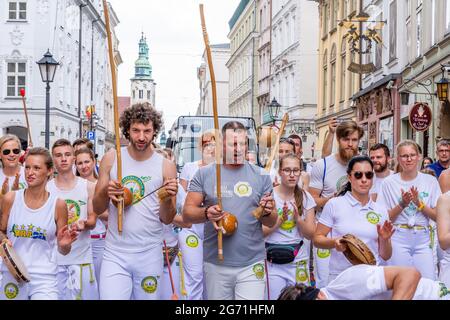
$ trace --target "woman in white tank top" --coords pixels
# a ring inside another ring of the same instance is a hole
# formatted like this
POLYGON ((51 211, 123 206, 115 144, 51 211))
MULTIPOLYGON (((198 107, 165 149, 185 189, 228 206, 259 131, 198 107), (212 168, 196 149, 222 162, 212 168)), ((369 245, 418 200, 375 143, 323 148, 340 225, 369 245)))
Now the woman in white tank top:
POLYGON ((22 153, 20 141, 17 136, 11 134, 7 134, 0 138, 0 161, 1 165, 0 172, 0 206, 1 204, 1 195, 5 195, 8 191, 13 190, 17 190, 22 189, 26 186, 23 169, 19 162, 21 151, 22 153))
POLYGON ((72 243, 76 240, 77 234, 75 230, 68 230, 67 221, 68 214, 65 202, 46 191, 46 184, 53 171, 53 162, 48 150, 41 148, 30 149, 25 161, 25 175, 28 187, 22 190, 9 192, 4 197, 1 210, 3 214, 0 223, 0 241, 6 242, 13 247, 25 266, 30 276, 31 282, 24 284, 17 283, 11 275, 5 265, 1 266, 2 277, 0 299, 22 299, 27 300, 58 299, 57 276, 56 248, 63 256, 70 252, 72 243))
MULTIPOLYGON (((108 209, 98 217, 95 228, 91 232, 91 243, 93 258, 95 273, 97 281, 99 282, 101 265, 103 258, 103 253, 105 245, 105 240, 107 227, 108 213, 108 209)), ((94 152, 90 149, 86 147, 75 151, 76 161, 75 160, 77 175, 87 180, 96 184, 97 183, 98 177, 95 171, 95 159, 94 152)))

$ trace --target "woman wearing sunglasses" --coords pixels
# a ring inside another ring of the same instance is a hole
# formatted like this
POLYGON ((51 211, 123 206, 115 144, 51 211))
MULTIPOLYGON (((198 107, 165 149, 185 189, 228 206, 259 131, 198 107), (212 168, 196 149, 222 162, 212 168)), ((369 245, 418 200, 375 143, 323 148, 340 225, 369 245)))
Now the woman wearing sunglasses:
POLYGON ((344 190, 340 192, 338 196, 329 200, 325 206, 318 222, 313 241, 316 248, 329 249, 336 249, 331 251, 329 274, 329 281, 333 280, 343 271, 352 266, 343 254, 346 249, 346 245, 340 241, 345 234, 351 234, 359 238, 370 248, 379 264, 390 259, 392 254, 391 237, 394 231, 393 225, 389 220, 387 209, 370 198, 369 193, 372 186, 374 174, 372 161, 366 156, 356 156, 351 159, 347 168, 348 182, 344 190))
POLYGON ((310 286, 309 261, 309 246, 305 247, 304 240, 311 239, 314 233, 315 227, 314 209, 316 205, 315 201, 309 193, 299 188, 298 183, 301 176, 301 159, 292 153, 283 156, 280 160, 279 174, 280 176, 280 185, 274 188, 274 199, 277 207, 278 215, 277 223, 271 228, 263 226, 263 233, 265 237, 268 264, 267 265, 267 270, 269 281, 269 298, 273 300, 278 298, 281 291, 285 286, 297 283, 303 283, 310 286))
MULTIPOLYGON (((179 234, 179 244, 184 257, 183 261, 184 265, 186 280, 185 278, 188 295, 188 300, 202 300, 205 295, 203 291, 203 246, 204 224, 193 224, 190 228, 183 228, 179 234)), ((203 133, 199 140, 198 148, 201 152, 201 159, 197 161, 185 164, 180 174, 180 183, 186 192, 190 182, 199 168, 207 165, 215 161, 215 153, 216 141, 213 129, 203 133)))
POLYGON ((386 177, 381 186, 381 196, 377 201, 388 209, 390 220, 394 223, 396 231, 392 239, 393 254, 389 262, 391 265, 410 266, 416 267, 424 277, 435 280, 436 276, 436 271, 433 259, 433 246, 434 240, 429 228, 431 220, 436 220, 436 205, 441 192, 437 179, 430 175, 422 173, 418 170, 421 159, 419 148, 416 142, 409 140, 404 140, 398 144, 396 150, 398 163, 401 169, 399 173, 386 177))
POLYGON ((0 197, 8 192, 8 191, 22 189, 26 187, 26 183, 25 179, 24 170, 19 161, 21 153, 21 144, 19 139, 16 135, 8 134, 0 138, 0 159, 2 166, 0 173, 0 185, 1 189, 0 193, 0 197))

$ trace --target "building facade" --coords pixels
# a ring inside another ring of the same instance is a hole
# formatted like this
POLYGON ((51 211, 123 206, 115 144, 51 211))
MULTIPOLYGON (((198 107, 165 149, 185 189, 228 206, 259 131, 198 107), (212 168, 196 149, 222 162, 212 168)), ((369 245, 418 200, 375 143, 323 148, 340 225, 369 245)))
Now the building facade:
MULTIPOLYGON (((317 37, 318 31, 318 6, 316 2, 304 0, 274 0, 272 6, 272 44, 270 86, 270 100, 275 98, 281 106, 280 116, 287 112, 289 116, 289 122, 286 127, 286 134, 296 133, 303 137, 303 154, 306 160, 312 157, 311 147, 315 142, 316 138, 315 121, 314 123, 317 107, 317 59, 318 41, 317 37)), ((266 106, 263 113, 266 121, 271 120, 266 106)))
POLYGON ((145 38, 143 33, 139 42, 139 57, 135 63, 135 74, 133 78, 131 78, 131 104, 147 102, 154 106, 155 106, 155 90, 156 84, 152 78, 152 67, 149 61, 149 49, 146 38, 145 38))
POLYGON ((317 73, 318 77, 317 81, 318 85, 317 96, 317 111, 316 124, 318 132, 318 140, 315 146, 315 153, 320 157, 323 144, 326 135, 328 131, 328 123, 331 117, 337 117, 340 119, 356 119, 356 114, 354 106, 351 99, 354 94, 359 91, 358 75, 347 70, 351 62, 359 63, 359 56, 351 49, 345 36, 347 29, 340 21, 344 19, 352 19, 356 14, 358 10, 358 0, 319 0, 319 31, 318 35, 319 39, 318 64, 317 73))
MULTIPOLYGON (((96 128, 97 134, 95 139, 96 151, 101 157, 105 151, 107 135, 111 135, 108 103, 112 100, 109 88, 111 87, 109 74, 106 35, 102 4, 100 0, 85 2, 76 0, 56 1, 30 0, 26 1, 1 1, 0 6, 0 77, 0 126, 1 134, 12 133, 18 135, 24 147, 28 146, 26 123, 19 89, 26 89, 26 101, 30 122, 32 139, 34 146, 43 146, 45 139, 45 85, 41 79, 39 68, 36 63, 48 49, 59 64, 50 93, 50 145, 58 138, 66 138, 72 141, 85 134, 86 127, 82 125, 86 117, 86 107, 93 104, 97 115, 96 128)), ((118 23, 117 17, 110 6, 113 27, 118 23)), ((116 42, 116 64, 121 61, 116 42)))
POLYGON ((261 119, 257 98, 258 82, 258 61, 257 57, 258 53, 259 33, 259 24, 257 12, 257 4, 255 0, 241 0, 232 17, 229 22, 230 31, 228 35, 230 42, 230 58, 226 65, 229 71, 229 116, 240 116, 253 117, 258 127, 261 119))
MULTIPOLYGON (((226 64, 230 57, 230 44, 216 44, 210 46, 216 83, 217 99, 217 104, 218 114, 221 116, 227 116, 229 111, 228 105, 229 97, 228 89, 229 87, 229 73, 226 64)), ((197 77, 199 81, 200 100, 196 115, 213 116, 212 93, 210 71, 205 51, 202 56, 203 62, 197 69, 197 77)))

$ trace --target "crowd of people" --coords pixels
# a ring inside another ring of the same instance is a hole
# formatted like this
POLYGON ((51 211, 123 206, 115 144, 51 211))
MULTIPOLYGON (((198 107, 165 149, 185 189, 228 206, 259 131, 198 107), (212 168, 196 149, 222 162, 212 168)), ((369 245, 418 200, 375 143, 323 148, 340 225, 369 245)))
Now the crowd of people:
POLYGON ((109 150, 98 163, 91 142, 86 139, 56 141, 49 150, 37 146, 22 152, 20 139, 10 134, 0 137, 0 195, 0 242, 13 248, 29 274, 29 282, 19 281, 4 262, 0 266, 0 299, 117 300, 262 300, 363 299, 447 299, 450 277, 450 141, 439 140, 436 151, 437 161, 425 165, 420 146, 412 140, 400 141, 393 156, 385 144, 372 145, 367 156, 360 154, 359 145, 364 133, 355 121, 330 122, 326 146, 321 159, 306 164, 302 157, 302 140, 297 134, 281 139, 275 160, 269 169, 258 166, 257 154, 249 153, 246 127, 236 120, 226 123, 220 131, 204 131, 197 142, 201 158, 185 165, 178 175, 172 150, 158 146, 155 142, 163 123, 161 114, 145 102, 126 109, 119 120, 122 134, 130 143, 121 148, 121 163, 115 149, 109 150), (348 249, 342 237, 350 233, 364 242, 375 256, 376 265, 352 265, 342 252, 348 249), (237 220, 234 232, 226 232, 220 222, 232 214, 237 220), (223 260, 218 256, 218 231, 223 232, 222 245, 223 260), (217 194, 216 168, 220 166, 221 194, 217 194), (333 140, 337 143, 336 152, 332 153, 333 140), (118 207, 124 207, 121 222, 118 207), (123 178, 118 179, 119 167, 123 178), (253 214, 259 208, 261 215, 253 214))

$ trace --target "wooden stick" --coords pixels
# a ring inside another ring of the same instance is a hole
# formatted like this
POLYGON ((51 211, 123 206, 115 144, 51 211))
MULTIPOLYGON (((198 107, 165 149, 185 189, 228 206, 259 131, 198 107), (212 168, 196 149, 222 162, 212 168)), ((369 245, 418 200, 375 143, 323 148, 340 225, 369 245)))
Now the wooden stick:
POLYGON ((173 277, 171 270, 171 266, 169 258, 168 253, 166 242, 167 241, 163 240, 165 255, 166 260, 169 273, 170 280, 172 289, 172 294, 173 292, 171 299, 174 300, 179 300, 178 297, 178 296, 175 291, 175 287, 173 277))
MULTIPOLYGON (((117 89, 117 82, 115 66, 112 43, 112 39, 110 25, 109 11, 108 6, 106 0, 103 0, 103 5, 107 35, 109 52, 109 60, 110 64, 113 96, 114 123, 115 139, 116 150, 117 164, 117 179, 121 184, 122 180, 122 172, 121 149, 120 139, 119 118, 118 106, 117 89)), ((117 207, 118 213, 118 228, 119 234, 122 234, 123 226, 123 214, 124 202, 119 200, 117 207)))
POLYGON ((22 89, 20 91, 21 98, 22 96, 22 100, 25 116, 28 133, 29 139, 29 147, 33 147, 32 137, 31 132, 27 110, 25 95, 25 91, 26 90, 22 89))
MULTIPOLYGON (((210 73, 212 92, 213 111, 214 119, 214 125, 216 137, 219 137, 219 125, 218 121, 217 98, 216 83, 211 52, 206 26, 203 8, 203 4, 199 4, 200 11, 201 21, 206 53, 207 53, 207 60, 210 73)), ((216 143, 215 155, 216 159, 216 182, 217 190, 218 206, 223 209, 222 205, 221 188, 221 172, 220 168, 221 156, 220 144, 216 143)), ((221 220, 219 221, 218 240, 218 257, 219 261, 224 261, 223 252, 223 233, 222 235, 223 221, 221 220)))
POLYGON ((281 136, 282 136, 285 129, 286 125, 289 120, 289 116, 286 112, 283 117, 279 132, 277 134, 277 138, 275 142, 275 144, 272 150, 269 158, 267 164, 266 162, 265 171, 270 172, 274 158, 278 153, 279 143, 281 136))

